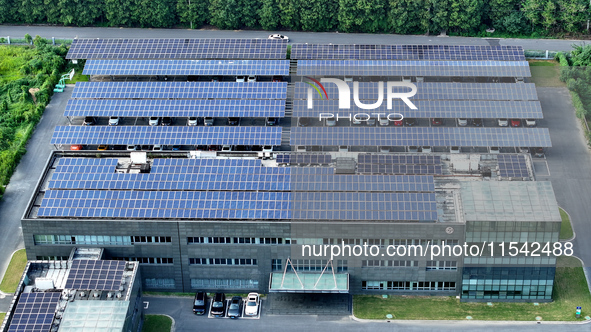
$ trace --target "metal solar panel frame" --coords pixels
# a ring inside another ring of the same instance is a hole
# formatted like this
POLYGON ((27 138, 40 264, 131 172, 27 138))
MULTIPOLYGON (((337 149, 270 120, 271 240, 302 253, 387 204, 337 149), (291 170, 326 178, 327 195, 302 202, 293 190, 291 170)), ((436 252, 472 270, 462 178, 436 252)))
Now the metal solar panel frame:
POLYGON ((285 100, 269 99, 256 100, 246 99, 145 99, 138 100, 117 99, 68 99, 64 116, 91 116, 106 117, 110 116, 131 117, 189 117, 193 116, 202 117, 208 116, 215 117, 285 117, 285 100))
MULTIPOLYGON (((392 101, 392 109, 387 109, 388 103, 383 103, 378 107, 370 111, 359 108, 355 103, 351 103, 350 109, 339 109, 339 100, 321 100, 315 101, 312 109, 308 109, 308 102, 304 100, 294 100, 292 117, 306 117, 319 119, 320 113, 330 113, 336 116, 347 118, 352 114, 362 113, 369 114, 382 113, 381 117, 385 117, 391 113, 398 113, 411 118, 486 118, 495 119, 500 118, 543 119, 543 114, 540 101, 503 101, 481 100, 417 100, 410 98, 411 102, 416 106, 416 110, 411 109, 401 100, 392 101)), ((376 101, 370 101, 363 104, 371 104, 376 101)), ((397 119, 398 115, 392 118, 397 119)))
POLYGON ((73 40, 65 59, 285 59, 287 50, 287 40, 251 39, 175 39, 171 38, 153 39, 128 39, 78 38, 73 40))
POLYGON ((70 289, 93 290, 115 291, 119 290, 123 277, 126 261, 104 260, 88 260, 78 259, 72 261, 68 277, 66 281, 65 288, 70 289))
POLYGON ((167 145, 264 145, 279 146, 281 142, 282 127, 210 127, 194 126, 57 126, 50 143, 55 144, 114 145, 152 145, 156 144, 167 145))
POLYGON ((523 48, 520 46, 496 46, 464 45, 397 45, 333 44, 308 44, 294 43, 291 48, 291 59, 319 59, 334 60, 339 59, 344 60, 355 59, 378 60, 490 60, 513 61, 524 61, 525 59, 523 48))
POLYGON ((290 133, 290 145, 295 146, 387 146, 459 146, 482 147, 517 147, 521 146, 544 147, 551 147, 550 135, 547 128, 481 128, 459 127, 347 127, 292 127, 290 133))
POLYGON ((405 76, 466 77, 531 77, 528 61, 437 61, 415 60, 401 61, 381 60, 297 60, 297 75, 302 76, 377 76, 381 77, 388 76, 405 76))
POLYGON ((72 93, 71 98, 78 99, 215 99, 286 99, 287 89, 287 82, 247 82, 250 84, 244 84, 240 82, 77 82, 72 93))
POLYGON ((31 332, 45 332, 50 331, 59 302, 61 296, 61 292, 36 292, 32 293, 22 293, 20 296, 10 320, 7 331, 10 332, 20 332, 24 331, 31 332))
POLYGON ((285 76, 289 75, 289 60, 88 60, 83 71, 84 75, 140 76, 153 76, 160 75, 183 76, 191 75, 202 76, 228 76, 241 75, 274 76, 276 75, 285 76))

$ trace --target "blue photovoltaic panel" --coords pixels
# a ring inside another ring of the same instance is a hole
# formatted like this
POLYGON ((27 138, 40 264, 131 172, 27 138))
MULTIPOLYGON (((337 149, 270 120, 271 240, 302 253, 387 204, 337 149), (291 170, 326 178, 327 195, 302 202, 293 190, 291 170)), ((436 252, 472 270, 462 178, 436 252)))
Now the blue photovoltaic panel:
POLYGON ((54 172, 59 173, 114 173, 118 162, 118 160, 113 158, 99 158, 95 159, 75 158, 60 158, 58 161, 54 172))
MULTIPOLYGON (((391 113, 398 113, 410 118, 489 118, 493 119, 502 118, 519 118, 524 119, 528 118, 539 119, 543 118, 542 108, 539 101, 501 101, 479 100, 417 100, 408 98, 417 108, 416 110, 410 109, 405 103, 400 100, 393 101, 391 110, 387 108, 388 104, 385 100, 380 106, 370 111, 361 109, 352 101, 350 109, 339 109, 339 100, 320 100, 314 101, 313 109, 308 109, 308 104, 306 100, 295 100, 293 106, 293 117, 307 117, 319 119, 320 113, 330 113, 336 116, 348 118, 350 114, 364 113, 369 114, 380 113, 382 118, 391 113)), ((374 104, 375 100, 362 102, 364 104, 374 104)), ((391 115, 392 121, 399 118, 395 115, 391 115)))
POLYGON ((122 99, 70 99, 66 105, 65 116, 98 116, 105 117, 110 116, 133 117, 188 117, 193 116, 202 117, 206 116, 219 117, 285 117, 285 100, 261 100, 239 99, 175 99, 171 100, 155 99, 130 100, 122 99))
POLYGON ((188 126, 57 126, 51 140, 51 144, 118 145, 220 145, 228 144, 233 145, 263 145, 280 146, 282 127, 210 127, 188 126))
POLYGON ((302 76, 416 76, 443 76, 464 77, 468 76, 483 77, 531 77, 528 61, 399 61, 377 60, 297 60, 297 75, 302 76))
POLYGON ((84 38, 74 39, 66 58, 71 59, 286 59, 287 40, 251 39, 144 39, 123 39, 84 38))
MULTIPOLYGON (((516 84, 512 83, 428 83, 416 82, 412 84, 417 85, 417 92, 411 99, 416 100, 525 100, 529 100, 533 101, 538 100, 535 84, 531 83, 516 84)), ((377 101, 379 91, 377 82, 359 82, 358 87, 358 95, 360 100, 377 101)), ((308 100, 308 90, 313 88, 305 82, 295 82, 294 99, 308 100)), ((336 84, 328 83, 322 83, 330 100, 338 98, 338 90, 336 84)), ((390 91, 397 92, 407 92, 411 89, 404 87, 392 87, 390 91)), ((323 94, 322 98, 314 89, 312 94, 313 100, 327 99, 323 94)), ((383 95, 385 99, 387 95, 387 82, 383 82, 383 95)), ((351 92, 353 91, 353 83, 347 82, 351 92)), ((351 93, 351 100, 353 100, 353 94, 351 93)))
POLYGON ((46 332, 50 331, 54 317, 61 294, 61 292, 40 292, 36 293, 21 293, 15 309, 8 326, 8 332, 46 332))
POLYGON ((287 82, 250 82, 246 84, 235 82, 77 82, 71 98, 84 99, 210 99, 214 98, 219 99, 286 99, 287 82))
POLYGON ((151 219, 155 218, 208 219, 280 219, 312 220, 383 220, 432 221, 438 219, 434 193, 330 192, 281 192, 201 191, 125 191, 75 190, 47 190, 37 216, 45 217, 132 218, 151 219))
POLYGON ((332 160, 331 155, 327 154, 312 154, 296 153, 291 154, 280 154, 276 155, 276 162, 282 164, 329 164, 332 160))
POLYGON ((289 60, 88 60, 83 71, 83 75, 102 75, 125 76, 133 75, 144 76, 169 75, 174 76, 200 75, 212 76, 223 75, 221 76, 234 75, 251 75, 272 76, 276 75, 285 76, 289 75, 289 60))
POLYGON ((441 164, 441 157, 437 155, 427 155, 405 154, 400 155, 382 154, 358 154, 358 164, 406 164, 429 165, 434 165, 441 164))
POLYGON ((547 128, 480 128, 458 127, 337 127, 292 127, 290 135, 290 145, 295 146, 301 145, 308 146, 420 146, 460 146, 483 147, 517 147, 522 146, 547 147, 551 146, 550 136, 547 128))
POLYGON ((501 177, 529 177, 529 172, 526 161, 525 156, 521 155, 509 155, 499 154, 497 157, 500 174, 501 177))
POLYGON ((407 164, 358 164, 357 169, 358 173, 379 174, 415 174, 438 175, 442 174, 442 165, 429 165, 407 164))
MULTIPOLYGON (((114 291, 118 290, 122 282, 126 261, 104 260, 91 260, 75 259, 72 263, 68 276, 65 287, 67 289, 96 290, 114 291)), ((67 205, 75 200, 71 200, 64 205, 67 205)))
POLYGON ((237 82, 77 82, 70 98, 83 99, 286 99, 287 87, 287 82, 248 82, 249 84, 237 82))
POLYGON ((388 60, 488 60, 521 61, 525 60, 523 49, 521 46, 488 46, 466 45, 356 45, 346 44, 342 45, 334 44, 300 44, 296 43, 291 46, 291 59, 345 59, 388 60))

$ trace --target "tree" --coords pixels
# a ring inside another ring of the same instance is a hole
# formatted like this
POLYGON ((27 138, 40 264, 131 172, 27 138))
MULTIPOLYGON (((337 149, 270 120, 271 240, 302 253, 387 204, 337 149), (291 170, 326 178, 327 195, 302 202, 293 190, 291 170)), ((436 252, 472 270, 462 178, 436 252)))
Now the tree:
POLYGON ((25 34, 24 38, 26 43, 31 44, 33 39, 31 36, 31 34, 30 36, 27 32, 27 34, 25 34))
POLYGON ((338 23, 337 18, 334 14, 338 11, 338 0, 327 0, 323 1, 307 1, 301 3, 300 12, 300 17, 301 29, 305 31, 332 31, 337 27, 338 23))
POLYGON ((301 30, 300 11, 300 1, 296 0, 277 0, 279 11, 280 21, 280 25, 291 30, 301 30))
POLYGON ((557 7, 555 3, 551 0, 548 0, 544 6, 544 9, 542 13, 542 25, 544 28, 549 30, 555 26, 557 22, 558 13, 557 12, 557 7))
POLYGON ((451 6, 450 0, 431 0, 432 2, 431 26, 430 30, 437 34, 441 31, 448 30, 450 18, 449 19, 450 14, 449 9, 451 6))
POLYGON ((427 0, 390 0, 389 5, 388 21, 389 27, 394 33, 400 34, 425 33, 429 30, 430 12, 430 2, 427 0))
MULTIPOLYGON (((503 25, 504 20, 518 9, 519 2, 516 0, 488 0, 489 8, 488 17, 492 22, 492 26, 498 29, 500 29, 503 25)), ((513 19, 517 18, 514 14, 513 19)))
POLYGON ((250 28, 255 28, 260 26, 258 19, 258 13, 261 7, 261 4, 259 0, 238 0, 238 6, 242 12, 240 13, 241 19, 241 23, 240 27, 243 26, 250 28))
POLYGON ((143 27, 154 27, 159 28, 170 27, 176 23, 176 15, 175 7, 173 0, 137 0, 137 4, 133 9, 132 19, 143 27))
POLYGON ((208 0, 177 0, 177 15, 179 18, 180 22, 187 24, 193 24, 195 28, 201 26, 207 22, 209 18, 209 13, 208 9, 210 4, 208 0))
POLYGON ((212 0, 210 7, 210 14, 211 18, 210 20, 211 24, 221 29, 237 29, 241 27, 242 17, 242 10, 239 6, 238 0, 212 0))
POLYGON ((129 26, 133 24, 132 14, 135 10, 136 2, 133 0, 126 1, 116 0, 105 0, 105 4, 104 9, 105 16, 110 26, 129 26))
POLYGON ((558 9, 559 16, 558 18, 561 23, 563 30, 570 32, 574 32, 580 29, 582 23, 586 22, 587 16, 586 7, 589 3, 585 0, 558 0, 558 4, 559 10, 558 9))
MULTIPOLYGON (((23 0, 21 1, 15 0, 15 4, 18 8, 17 10, 20 15, 20 20, 26 23, 40 23, 46 20, 45 8, 43 0, 23 0)), ((4 8, 9 8, 7 7, 1 7, 4 8)))
POLYGON ((542 17, 541 19, 541 14, 543 6, 544 0, 525 0, 521 9, 527 19, 531 22, 532 26, 535 26, 541 23, 542 17))
POLYGON ((13 0, 0 0, 0 8, 3 10, 0 10, 0 24, 5 23, 11 23, 16 22, 20 20, 20 14, 17 10, 21 7, 13 0))
POLYGON ((104 2, 97 0, 58 0, 56 6, 59 10, 57 21, 65 25, 88 26, 94 24, 103 14, 103 10, 104 2))
POLYGON ((385 31, 387 27, 388 23, 386 16, 386 10, 387 2, 384 0, 339 0, 339 9, 338 13, 339 29, 346 32, 360 31, 361 32, 372 32, 385 31))
POLYGON ((523 13, 520 11, 512 11, 509 15, 502 19, 500 21, 495 27, 507 32, 515 34, 519 34, 523 33, 527 31, 527 23, 523 13))
POLYGON ((276 0, 262 0, 260 9, 258 11, 259 19, 259 23, 263 29, 268 30, 274 30, 278 27, 280 19, 279 15, 280 11, 279 12, 279 7, 276 0))

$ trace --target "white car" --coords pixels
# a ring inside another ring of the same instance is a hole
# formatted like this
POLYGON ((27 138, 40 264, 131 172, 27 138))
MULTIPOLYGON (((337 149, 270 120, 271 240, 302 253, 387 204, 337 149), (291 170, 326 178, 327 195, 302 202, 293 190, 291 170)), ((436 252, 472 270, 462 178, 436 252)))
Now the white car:
POLYGON ((161 151, 163 150, 162 145, 156 144, 158 145, 154 145, 152 151, 161 151))
POLYGON ((224 152, 228 152, 233 151, 233 149, 231 145, 223 145, 222 150, 220 151, 224 152))
POLYGON ((109 120, 108 125, 113 126, 115 126, 119 124, 119 119, 120 121, 119 117, 114 116, 110 116, 112 117, 109 117, 109 120))
POLYGON ((247 297, 247 300, 245 304, 244 315, 247 316, 257 316, 258 314, 260 303, 259 293, 249 293, 247 297))
POLYGON ((289 38, 287 36, 279 34, 272 34, 270 35, 269 35, 268 39, 283 40, 287 40, 289 43, 289 38))
POLYGON ((246 80, 247 79, 243 76, 237 76, 236 78, 236 82, 245 82, 246 80))
POLYGON ((256 76, 250 75, 252 76, 248 76, 247 81, 248 82, 256 82, 257 80, 256 81, 256 76))

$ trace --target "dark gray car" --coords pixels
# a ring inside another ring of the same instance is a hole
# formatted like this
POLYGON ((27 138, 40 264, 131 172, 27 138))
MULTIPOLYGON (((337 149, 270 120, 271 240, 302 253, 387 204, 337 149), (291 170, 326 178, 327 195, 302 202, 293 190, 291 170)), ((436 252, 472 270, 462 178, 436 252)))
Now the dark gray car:
POLYGON ((227 312, 227 316, 230 318, 236 318, 240 317, 242 309, 242 298, 239 296, 234 296, 231 301, 227 312))

